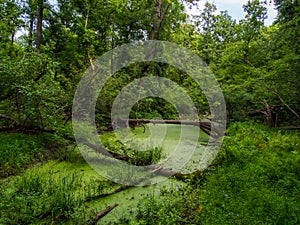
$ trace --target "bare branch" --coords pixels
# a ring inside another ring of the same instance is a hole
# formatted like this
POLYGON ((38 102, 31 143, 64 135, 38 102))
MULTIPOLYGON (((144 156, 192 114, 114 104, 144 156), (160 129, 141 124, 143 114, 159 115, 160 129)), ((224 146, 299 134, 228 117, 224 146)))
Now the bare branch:
POLYGON ((15 123, 13 124, 19 125, 20 123, 14 118, 10 116, 6 115, 0 114, 0 118, 1 118, 12 121, 13 122, 15 123))
POLYGON ((96 225, 98 221, 110 212, 116 207, 118 206, 118 204, 114 204, 110 206, 109 206, 105 209, 98 213, 95 219, 92 224, 95 225, 96 225))
POLYGON ((277 96, 284 106, 285 106, 297 117, 300 121, 300 117, 299 114, 288 105, 279 94, 277 91, 273 91, 274 94, 277 95, 277 96))

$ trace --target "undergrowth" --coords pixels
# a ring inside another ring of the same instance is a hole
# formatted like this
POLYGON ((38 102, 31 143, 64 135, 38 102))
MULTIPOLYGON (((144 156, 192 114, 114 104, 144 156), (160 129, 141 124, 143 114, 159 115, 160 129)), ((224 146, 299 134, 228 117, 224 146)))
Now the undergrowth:
POLYGON ((103 145, 110 151, 116 153, 123 155, 129 156, 131 159, 130 158, 130 163, 134 165, 146 165, 155 164, 157 163, 165 157, 163 153, 163 148, 161 147, 157 147, 151 148, 149 144, 149 146, 148 150, 144 151, 141 151, 140 148, 144 150, 145 146, 141 147, 138 146, 140 145, 131 145, 131 148, 130 148, 126 146, 120 141, 118 139, 114 133, 107 133, 101 136, 101 137, 103 145))
POLYGON ((41 168, 37 167, 29 170, 21 176, 7 179, 0 182, 0 212, 1 210, 0 224, 64 224, 72 221, 72 224, 85 224, 91 219, 90 216, 91 209, 84 207, 85 202, 94 197, 105 194, 110 191, 116 185, 106 180, 93 178, 86 178, 79 172, 71 171, 64 171, 60 172, 52 170, 49 166, 41 168))
POLYGON ((149 197, 141 202, 138 213, 135 220, 121 219, 118 224, 229 224, 300 224, 300 142, 299 133, 282 131, 268 128, 264 126, 245 123, 235 123, 228 130, 228 135, 224 140, 223 146, 213 164, 201 174, 190 178, 190 188, 173 192, 164 192, 164 198, 149 197))
POLYGON ((6 177, 18 174, 23 171, 27 168, 39 162, 45 161, 49 159, 62 159, 66 158, 70 151, 67 147, 67 143, 60 138, 54 135, 50 134, 35 134, 29 135, 21 133, 0 133, 0 178, 6 177))
MULTIPOLYGON (((298 132, 290 132, 267 128, 265 126, 248 123, 237 123, 230 126, 224 139, 223 145, 217 157, 207 170, 186 177, 185 182, 189 185, 185 188, 174 188, 162 189, 160 197, 149 195, 140 202, 134 218, 125 216, 117 224, 231 224, 300 224, 300 141, 298 132)), ((0 180, 0 224, 90 224, 95 216, 93 209, 87 208, 85 202, 90 201, 110 191, 112 187, 118 187, 108 181, 94 180, 87 181, 79 172, 71 171, 58 174, 54 171, 46 170, 37 167, 29 170, 18 177, 11 177, 0 180)), ((36 160, 43 160, 45 143, 43 139, 33 136, 27 139, 22 135, 14 134, 10 143, 8 135, 6 141, 1 140, 2 151, 5 152, 0 166, 11 166, 13 173, 36 160), (14 165, 12 159, 16 160, 20 166, 14 165), (6 149, 13 149, 12 153, 2 150, 6 149)), ((71 149, 67 151, 56 151, 60 160, 69 161, 72 166, 76 162, 83 162, 78 151, 71 149)), ((138 154, 125 148, 112 137, 106 136, 104 143, 117 153, 138 154)), ((150 162, 161 158, 160 149, 158 149, 157 155, 142 155, 142 160, 150 162)))

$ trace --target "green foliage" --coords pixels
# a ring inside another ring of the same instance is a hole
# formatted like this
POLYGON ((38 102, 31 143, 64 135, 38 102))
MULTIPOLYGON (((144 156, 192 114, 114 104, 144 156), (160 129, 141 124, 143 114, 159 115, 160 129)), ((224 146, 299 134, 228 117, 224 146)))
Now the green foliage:
POLYGON ((75 209, 80 206, 84 198, 81 193, 75 192, 81 184, 81 178, 74 174, 68 174, 68 175, 56 178, 53 174, 43 173, 36 170, 25 174, 14 182, 8 185, 2 184, 0 197, 1 199, 1 203, 0 207, 2 212, 1 223, 10 224, 32 223, 36 220, 42 220, 46 218, 50 218, 54 221, 61 221, 70 218, 75 209), (6 190, 2 188, 9 188, 6 190))
POLYGON ((136 218, 138 222, 131 222, 127 224, 170 224, 192 224, 189 222, 193 221, 195 225, 199 216, 199 210, 202 210, 195 200, 197 197, 197 193, 190 194, 188 190, 176 190, 176 188, 161 192, 167 197, 161 197, 158 201, 154 196, 150 196, 146 199, 139 205, 137 216, 136 218))
POLYGON ((162 197, 158 198, 151 196, 140 204, 138 214, 134 221, 121 220, 122 224, 297 224, 300 218, 299 196, 300 184, 300 151, 299 133, 291 133, 270 129, 264 126, 247 123, 235 123, 228 130, 228 135, 218 156, 211 167, 203 173, 192 178, 190 189, 162 190, 162 197))
POLYGON ((278 12, 278 22, 285 22, 290 21, 295 19, 299 16, 300 10, 300 6, 298 1, 296 0, 274 0, 274 2, 277 8, 278 12))
POLYGON ((157 147, 151 148, 151 145, 149 146, 143 146, 142 143, 140 145, 135 143, 136 144, 131 144, 130 147, 125 146, 116 136, 114 133, 107 133, 102 135, 101 134, 101 139, 104 146, 111 152, 117 153, 122 155, 126 155, 130 157, 131 157, 130 162, 134 165, 146 165, 155 164, 164 158, 163 149, 162 147, 157 147), (146 147, 147 151, 144 151, 145 147, 146 147))
POLYGON ((55 169, 53 163, 42 168, 38 167, 28 171, 21 176, 12 179, 2 180, 0 183, 0 207, 1 213, 0 224, 64 224, 68 221, 73 220, 78 224, 78 220, 85 223, 95 215, 90 215, 91 209, 83 206, 84 202, 96 196, 107 193, 114 185, 109 182, 91 177, 86 178, 81 174, 72 170, 65 170, 61 173, 55 169))
POLYGON ((36 135, 14 134, 0 134, 0 177, 6 177, 20 172, 31 164, 38 162, 43 161, 45 157, 47 158, 51 154, 50 149, 52 144, 46 136, 42 137, 42 135, 36 135), (49 150, 46 150, 46 145, 42 142, 48 140, 49 146, 49 150))
POLYGON ((133 224, 131 225, 143 224, 200 224, 199 216, 202 210, 201 206, 197 200, 199 194, 197 190, 192 190, 187 187, 181 187, 177 186, 175 187, 162 187, 160 190, 160 196, 158 197, 153 194, 155 193, 149 193, 144 199, 139 201, 138 207, 135 219, 133 220, 124 217, 119 220, 116 224, 133 224))
POLYGON ((223 53, 219 64, 215 65, 213 68, 219 80, 225 96, 229 113, 229 118, 236 121, 244 119, 249 111, 266 108, 265 101, 271 106, 277 106, 277 110, 272 111, 273 117, 277 116, 279 125, 290 124, 297 124, 299 119, 297 115, 299 115, 298 99, 299 82, 296 81, 299 67, 296 61, 300 60, 298 56, 299 46, 293 41, 297 31, 291 28, 274 26, 274 27, 265 28, 260 31, 259 35, 250 41, 245 56, 245 41, 240 41, 229 44, 227 48, 223 53), (290 35, 289 40, 285 39, 290 35))
MULTIPOLYGON (((83 186, 83 178, 74 174, 57 175, 53 171, 43 172, 37 168, 18 177, 9 177, 19 174, 32 165, 53 158, 63 161, 83 163, 83 159, 77 150, 59 137, 72 137, 72 100, 78 83, 87 67, 94 65, 96 57, 122 44, 154 39, 170 41, 186 47, 201 57, 213 70, 224 92, 230 122, 248 120, 252 111, 259 113, 251 121, 273 121, 269 125, 276 126, 299 125, 300 113, 299 79, 300 67, 300 30, 299 1, 274 0, 279 16, 272 26, 265 27, 266 3, 258 0, 248 1, 243 7, 246 17, 237 23, 226 11, 219 14, 215 5, 207 2, 199 17, 194 18, 195 24, 187 24, 183 2, 193 4, 198 1, 159 0, 155 1, 135 0, 44 1, 38 0, 15 1, 11 0, 0 0, 0 131, 35 133, 31 136, 20 133, 0 134, 0 177, 8 177, 0 181, 0 224, 14 224, 89 223, 96 213, 84 207, 83 202, 106 192, 114 183, 95 181, 83 186), (37 49, 39 31, 42 38, 41 49, 37 49), (37 31, 38 21, 42 22, 42 29, 37 31), (47 132, 52 134, 35 135, 40 132, 47 132), (266 111, 271 106, 271 113, 266 111)), ((229 129, 222 148, 216 159, 206 172, 185 178, 193 189, 162 190, 162 199, 157 199, 151 196, 139 205, 138 214, 135 221, 121 221, 126 224, 295 224, 300 222, 299 194, 300 180, 299 134, 271 129, 250 123, 234 123, 229 129)), ((201 88, 185 73, 169 65, 151 62, 127 66, 110 78, 98 98, 96 109, 96 122, 100 130, 110 129, 109 117, 114 99, 127 84, 144 76, 160 76, 170 79, 183 87, 194 102, 202 117, 209 115, 209 106, 201 88)), ((157 163, 165 157, 163 148, 158 147, 145 151, 137 151, 145 148, 138 144, 132 146, 135 150, 125 146, 110 132, 102 136, 104 145, 112 152, 132 157, 131 164, 138 165, 157 163)), ((171 104, 162 99, 151 97, 139 101, 131 110, 131 118, 149 118, 178 119, 179 115, 171 104)), ((164 87, 168 96, 185 105, 168 87, 164 87)), ((174 139, 178 139, 176 130, 167 133, 174 139)), ((129 59, 135 56, 123 55, 129 59)))
POLYGON ((44 55, 37 56, 34 54, 29 54, 24 58, 17 61, 13 61, 8 59, 0 60, 0 86, 3 91, 0 95, 1 102, 0 103, 0 113, 10 116, 11 121, 5 120, 1 117, 0 124, 2 125, 11 124, 12 120, 16 126, 27 127, 33 127, 53 129, 61 127, 64 120, 64 113, 69 106, 69 100, 65 90, 61 87, 59 83, 53 79, 54 71, 57 65, 49 60, 48 56, 44 55), (66 98, 62 98, 63 94, 66 98))
MULTIPOLYGON (((294 119, 299 117, 299 83, 296 78, 299 73, 299 28, 299 4, 295 1, 274 1, 279 13, 277 23, 269 28, 263 27, 266 16, 266 2, 256 0, 247 2, 243 7, 246 17, 238 23, 225 11, 217 15, 217 7, 213 4, 207 3, 199 16, 194 18, 195 24, 185 24, 186 17, 183 2, 161 0, 156 2, 138 1, 57 1, 56 6, 49 1, 43 1, 43 21, 41 54, 33 54, 36 43, 38 12, 42 2, 29 0, 24 2, 1 0, 0 43, 1 47, 0 70, 0 113, 12 116, 19 125, 45 127, 56 130, 63 136, 66 122, 70 119, 72 100, 77 84, 87 67, 94 64, 94 59, 105 52, 122 44, 148 39, 154 34, 152 38, 171 41, 187 47, 200 56, 209 64, 217 76, 225 93, 228 105, 230 119, 235 120, 245 119, 247 111, 265 107, 264 102, 284 108, 279 112, 271 112, 278 115, 280 124, 297 124, 294 119), (14 35, 22 30, 21 37, 15 40, 14 35)), ((183 73, 166 65, 143 64, 125 68, 109 81, 99 97, 99 103, 96 110, 98 115, 97 120, 101 129, 107 128, 106 121, 101 117, 108 116, 114 99, 122 88, 132 80, 140 77, 157 75, 169 78, 183 86, 194 101, 201 115, 209 113, 208 104, 200 88, 183 73)), ((133 109, 139 117, 148 117, 160 115, 164 118, 178 118, 176 112, 162 100, 149 98, 133 109)), ((1 118, 0 125, 16 125, 11 121, 5 121, 1 118)), ((184 1, 191 5, 198 1, 184 1)))
POLYGON ((135 164, 139 165, 140 164, 144 164, 148 165, 155 164, 161 161, 164 157, 163 152, 163 148, 161 147, 155 147, 151 149, 146 150, 148 151, 143 151, 135 150, 133 151, 134 159, 132 163, 135 164))
POLYGON ((0 51, 0 55, 4 54, 2 53, 12 53, 12 51, 15 39, 15 35, 16 33, 24 23, 24 21, 22 21, 20 17, 21 17, 22 11, 18 4, 18 1, 13 1, 9 0, 7 1, 1 0, 0 3, 0 47, 1 47, 0 51))
POLYGON ((43 145, 40 138, 37 136, 33 136, 29 137, 23 134, 0 134, 0 155, 1 153, 0 161, 0 165, 1 177, 5 177, 15 173, 19 172, 26 166, 35 161, 39 161, 43 159, 43 151, 44 153, 43 145))
POLYGON ((82 158, 79 153, 74 150, 67 142, 58 136, 50 134, 31 134, 31 135, 20 133, 14 133, 8 134, 0 133, 0 177, 7 177, 13 175, 19 174, 28 168, 39 163, 44 162, 50 159, 56 159, 62 161, 62 160, 69 161, 82 161, 82 158))
POLYGON ((283 224, 296 224, 299 219, 300 214, 299 201, 299 170, 300 161, 299 148, 300 145, 298 133, 290 134, 268 129, 262 126, 236 123, 228 131, 230 136, 225 138, 223 149, 225 155, 220 165, 216 165, 207 177, 206 181, 201 188, 200 199, 205 201, 202 218, 209 224, 215 224, 225 220, 227 224, 239 223, 254 224, 260 223, 283 224))

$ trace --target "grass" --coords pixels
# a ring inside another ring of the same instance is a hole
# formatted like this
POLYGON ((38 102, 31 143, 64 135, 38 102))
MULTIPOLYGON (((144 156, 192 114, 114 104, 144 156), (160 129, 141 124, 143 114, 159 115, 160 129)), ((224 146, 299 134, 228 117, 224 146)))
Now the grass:
POLYGON ((24 224, 33 223, 44 220, 46 218, 50 218, 55 221, 60 221, 69 218, 75 208, 79 206, 82 202, 83 198, 79 193, 75 194, 75 186, 77 189, 81 182, 81 177, 75 176, 75 174, 66 174, 56 179, 52 174, 44 173, 37 170, 26 173, 18 179, 6 185, 6 191, 2 189, 0 197, 1 197, 1 203, 0 207, 2 214, 0 222, 4 224, 24 224))
POLYGON ((0 133, 0 178, 5 178, 13 175, 17 175, 23 172, 27 169, 39 163, 43 163, 49 160, 53 159, 61 161, 83 161, 83 160, 79 152, 74 150, 74 146, 70 145, 70 143, 59 137, 55 135, 49 134, 31 134, 31 135, 20 133, 0 133))
MULTIPOLYGON (((101 224, 247 224, 299 224, 300 218, 300 144, 299 133, 274 130, 267 127, 249 123, 235 123, 229 128, 222 147, 217 157, 209 168, 202 173, 186 176, 184 186, 179 181, 173 180, 174 185, 166 185, 162 184, 155 186, 131 188, 113 195, 105 197, 99 197, 116 189, 121 186, 99 176, 82 158, 78 151, 73 149, 71 153, 62 151, 59 155, 60 160, 56 160, 29 168, 24 166, 36 161, 34 157, 20 163, 21 169, 26 171, 17 176, 11 176, 0 180, 0 224, 90 224, 97 213, 113 203, 120 205, 100 221, 101 224)), ((12 134, 11 139, 7 136, 6 141, 10 140, 16 146, 9 149, 19 149, 10 154, 21 152, 15 155, 16 160, 25 154, 32 156, 39 154, 43 157, 44 145, 39 136, 34 142, 35 136, 27 136, 12 134), (21 150, 22 146, 28 146, 23 152, 21 150), (33 147, 37 151, 28 151, 33 147)), ((100 136, 104 143, 118 153, 137 154, 118 141, 112 132, 100 136)), ((143 132, 143 128, 137 128, 132 134, 144 138, 149 138, 149 131, 143 132)), ((171 126, 167 132, 170 136, 178 134, 177 128, 171 126)), ((151 155, 147 160, 160 159, 164 157, 151 155)), ((9 146, 2 138, 1 146, 9 146)), ((162 145, 168 143, 168 137, 163 140, 162 145)), ((164 149, 159 154, 165 154, 164 149)))
POLYGON ((300 141, 298 132, 285 132, 271 129, 258 125, 243 123, 236 123, 228 129, 229 136, 225 138, 223 147, 211 167, 202 174, 192 177, 189 182, 189 188, 180 190, 176 192, 165 192, 165 199, 150 197, 140 202, 138 214, 134 220, 128 220, 124 218, 117 224, 299 224, 300 218, 300 141))
MULTIPOLYGON (((113 201, 120 201, 120 197, 109 196, 103 199, 95 200, 91 200, 106 193, 109 193, 120 186, 102 178, 85 163, 77 150, 71 152, 61 151, 56 149, 56 157, 60 160, 54 161, 49 161, 43 165, 39 164, 30 168, 25 166, 32 161, 27 161, 22 164, 21 168, 24 173, 19 173, 21 176, 11 177, 0 181, 0 207, 1 215, 0 224, 47 224, 51 223, 58 224, 88 224, 98 211, 104 208, 113 201)), ((157 147, 149 151, 137 151, 126 148, 115 137, 111 132, 104 135, 106 143, 117 152, 131 154, 138 159, 154 163, 162 158, 162 147, 157 147)), ((40 137, 36 136, 19 135, 11 134, 7 136, 16 142, 13 148, 23 153, 28 153, 34 160, 38 161, 26 145, 17 143, 32 143, 33 146, 39 146, 35 149, 44 158, 45 150, 44 140, 40 137)), ((115 212, 126 213, 128 204, 136 209, 138 200, 142 196, 140 192, 144 192, 144 196, 149 196, 153 189, 142 188, 127 190, 121 193, 125 200, 119 208, 123 210, 115 212)), ((136 128, 135 133, 140 129, 141 136, 143 136, 142 128, 136 128)), ((20 153, 16 158, 22 156, 20 153)))
POLYGON ((14 174, 20 171, 23 166, 28 165, 34 161, 40 161, 43 157, 42 150, 43 146, 40 140, 37 136, 31 136, 30 138, 24 137, 27 135, 21 134, 4 134, 0 133, 0 177, 6 177, 10 175, 14 174))
POLYGON ((5 177, 19 173, 31 165, 42 161, 46 159, 44 158, 49 158, 52 153, 53 155, 53 150, 56 146, 53 145, 53 140, 50 140, 50 137, 46 135, 28 135, 20 133, 16 133, 10 134, 0 133, 0 177, 5 177), (44 143, 48 143, 48 148, 46 151, 46 144, 44 143))
POLYGON ((201 218, 209 224, 215 224, 222 221, 226 224, 298 224, 300 220, 300 145, 299 134, 269 129, 263 126, 248 124, 241 124, 239 123, 232 126, 229 130, 230 137, 225 138, 223 150, 223 157, 220 156, 219 161, 207 177, 206 182, 201 186, 200 198, 204 203, 201 218))
POLYGON ((86 164, 81 162, 77 163, 51 161, 42 166, 38 166, 30 169, 20 176, 12 177, 1 181, 0 186, 0 209, 1 213, 0 224, 47 224, 51 223, 60 224, 64 224, 70 221, 78 219, 79 214, 82 223, 86 223, 90 218, 87 216, 90 212, 89 208, 84 208, 83 204, 89 199, 96 196, 110 192, 115 188, 119 187, 118 185, 106 180, 102 178, 86 164))

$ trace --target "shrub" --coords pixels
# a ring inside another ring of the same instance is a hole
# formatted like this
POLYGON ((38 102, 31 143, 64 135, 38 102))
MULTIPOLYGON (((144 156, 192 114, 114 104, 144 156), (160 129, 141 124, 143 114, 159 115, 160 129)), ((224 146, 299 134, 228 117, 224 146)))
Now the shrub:
POLYGON ((300 197, 299 193, 300 187, 300 141, 298 132, 287 132, 249 123, 235 123, 228 130, 229 136, 225 137, 223 145, 219 155, 208 169, 202 173, 191 178, 190 189, 184 191, 180 190, 168 194, 163 198, 155 198, 151 196, 140 204, 138 215, 133 222, 122 220, 123 224, 298 224, 300 220, 300 197))

